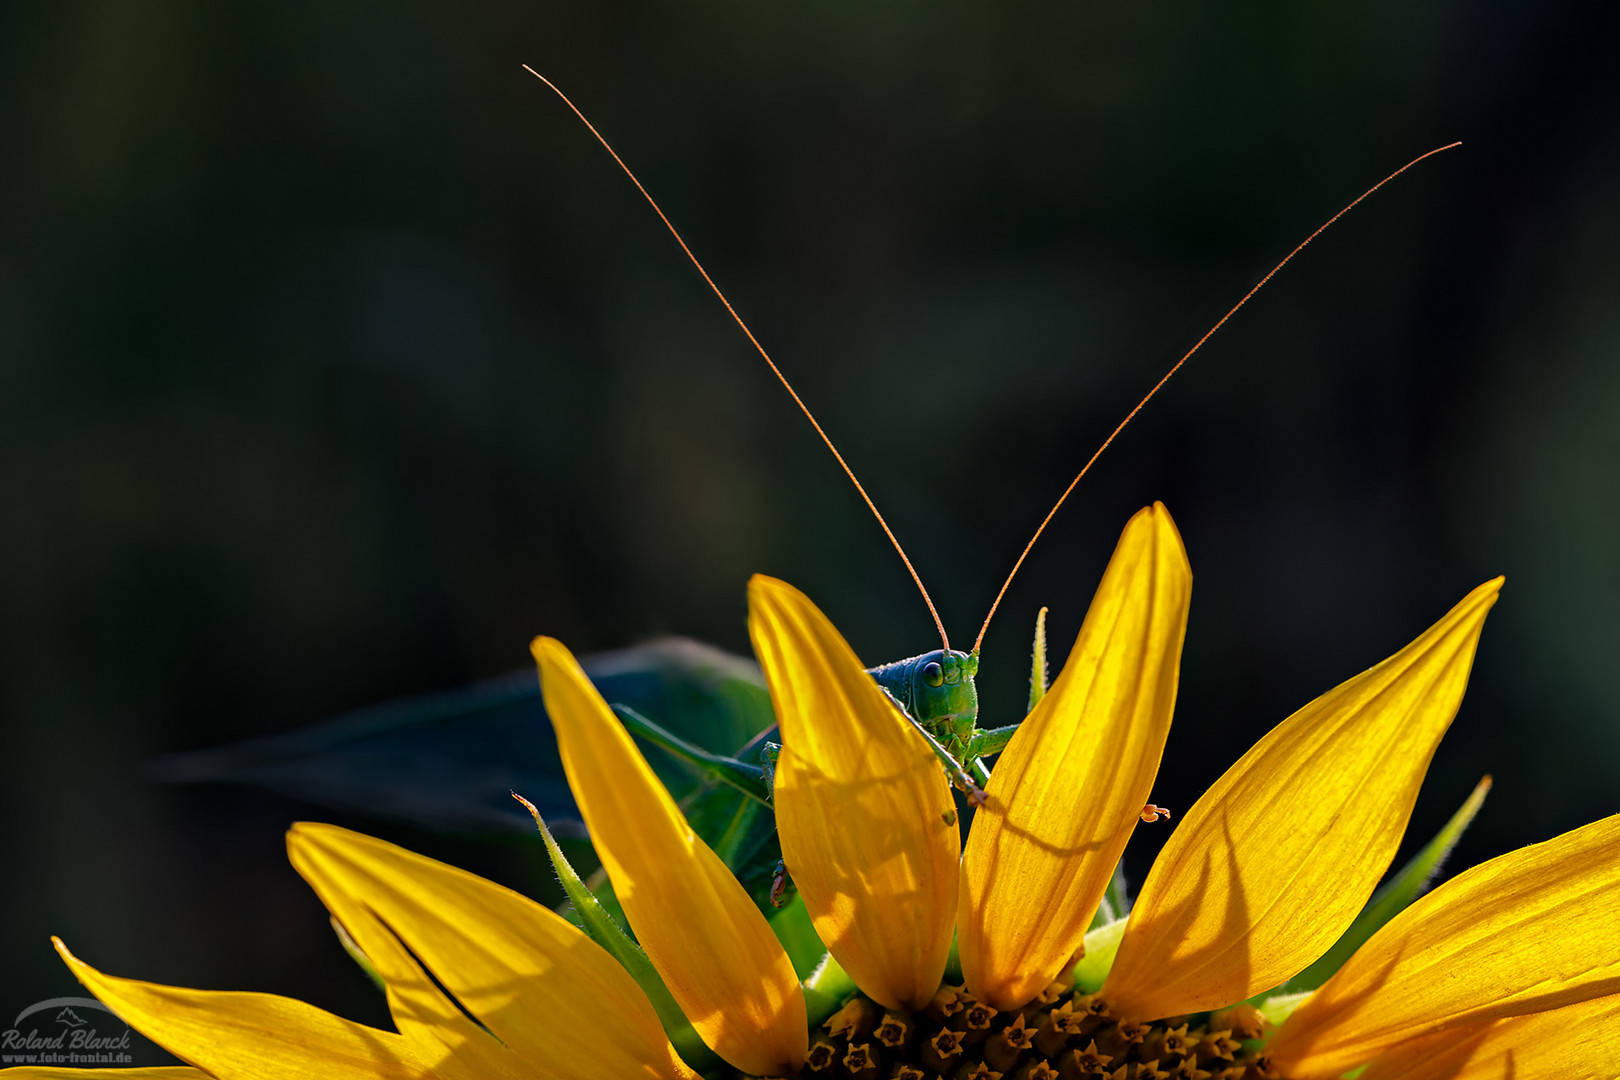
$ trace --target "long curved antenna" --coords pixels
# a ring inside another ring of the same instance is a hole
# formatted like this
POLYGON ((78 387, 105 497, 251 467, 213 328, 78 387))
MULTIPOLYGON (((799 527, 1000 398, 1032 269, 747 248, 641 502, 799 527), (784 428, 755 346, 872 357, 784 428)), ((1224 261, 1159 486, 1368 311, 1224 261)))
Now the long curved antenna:
POLYGON ((920 592, 939 633, 945 649, 950 650, 949 639, 941 619, 929 594, 894 533, 848 464, 807 406, 694 254, 660 206, 609 143, 579 109, 555 84, 525 63, 522 67, 551 89, 577 117, 610 155, 651 206, 704 280, 803 413, 844 471, 888 537, 920 592))
POLYGON ((990 622, 1011 583, 1038 539, 1065 501, 1092 466, 1118 435, 1171 378, 1215 333, 1289 262, 1323 232, 1360 203, 1391 181, 1427 158, 1461 145, 1460 140, 1426 152, 1390 174, 1367 190, 1312 232, 1255 285, 1188 350, 1135 406, 1103 442, 1058 499, 1023 550, 995 598, 971 650, 978 653, 990 622))

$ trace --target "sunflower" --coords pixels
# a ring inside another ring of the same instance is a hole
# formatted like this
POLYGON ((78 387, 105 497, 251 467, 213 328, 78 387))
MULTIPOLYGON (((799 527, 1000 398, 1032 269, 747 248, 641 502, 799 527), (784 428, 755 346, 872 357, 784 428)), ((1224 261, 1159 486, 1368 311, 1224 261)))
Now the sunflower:
MULTIPOLYGON (((289 856, 386 991, 397 1032, 366 1028, 289 998, 173 988, 106 976, 57 946, 80 980, 120 1016, 192 1067, 124 1070, 132 1078, 628 1078, 674 1080, 721 1074, 1037 1080, 1279 1077, 1324 1080, 1359 1068, 1361 1080, 1614 1078, 1620 1066, 1620 816, 1484 863, 1443 884, 1390 919, 1312 994, 1265 997, 1324 955, 1357 919, 1398 848, 1429 760, 1459 707, 1480 632, 1502 582, 1484 583, 1403 650, 1305 706, 1266 735, 1187 812, 1154 864, 1128 917, 1091 930, 1117 860, 1147 804, 1173 711, 1192 578, 1181 541, 1165 509, 1155 504, 1127 524, 1065 667, 1000 757, 964 846, 945 774, 821 612, 790 585, 761 576, 749 583, 750 630, 785 737, 773 793, 784 857, 829 959, 804 986, 767 921, 719 857, 699 839, 567 649, 545 637, 532 647, 568 777, 604 867, 656 978, 640 977, 560 915, 500 886, 369 837, 326 825, 294 826, 289 856), (810 1031, 807 998, 823 997, 847 975, 833 1013, 810 1031)), ((81 1075, 25 1067, 0 1076, 81 1075)))

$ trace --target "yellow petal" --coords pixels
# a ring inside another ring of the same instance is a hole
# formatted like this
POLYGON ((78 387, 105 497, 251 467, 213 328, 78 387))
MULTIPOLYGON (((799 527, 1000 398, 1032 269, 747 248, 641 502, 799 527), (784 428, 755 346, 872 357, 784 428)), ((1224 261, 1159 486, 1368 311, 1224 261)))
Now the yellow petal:
POLYGON ((425 1080, 435 1075, 403 1036, 348 1021, 300 1001, 268 994, 191 990, 106 976, 72 955, 60 940, 54 939, 58 951, 79 980, 124 1021, 169 1052, 220 1080, 281 1080, 296 1076, 319 1076, 326 1080, 425 1080))
POLYGON ((404 1032, 423 1025, 474 1075, 491 1068, 516 1076, 541 1069, 560 1080, 591 1080, 606 1075, 658 1080, 695 1077, 672 1052, 655 1012, 635 982, 609 954, 557 914, 519 894, 471 874, 370 837, 332 826, 300 823, 287 835, 290 858, 389 985, 391 1003, 404 1032), (423 977, 422 966, 455 1000, 448 1001, 423 977), (470 1028, 463 1009, 487 1030, 470 1028), (431 993, 436 1002, 420 1007, 431 993))
POLYGON ((749 583, 750 633, 769 687, 785 743, 776 770, 774 798, 784 858, 823 943, 864 992, 890 1009, 917 1009, 926 1004, 938 989, 948 955, 955 912, 960 836, 945 772, 926 743, 886 698, 832 624, 801 592, 776 579, 756 574, 749 583))
POLYGON ((1151 793, 1173 712, 1191 588, 1191 573, 1182 542, 1166 509, 1157 504, 1136 514, 1126 526, 1062 673, 1018 730, 997 763, 987 789, 989 801, 975 816, 962 864, 957 936, 967 986, 979 998, 1004 1011, 1024 1005, 1052 981, 1080 946, 1114 868, 1151 793))
POLYGON ((1614 995, 1521 1017, 1464 1025, 1428 1039, 1401 1045, 1380 1057, 1358 1076, 1358 1080, 1501 1080, 1505 1078, 1556 1078, 1560 1080, 1613 1080, 1620 1072, 1620 995, 1614 995))
POLYGON ((1145 881, 1103 992, 1118 1014, 1144 1020, 1225 1007, 1283 983, 1326 951, 1360 912, 1396 852, 1430 758, 1460 705, 1482 624, 1500 589, 1501 578, 1480 586, 1404 650, 1313 701, 1276 727, 1210 788, 1177 827, 1145 881))
POLYGON ((20 1066, 0 1069, 0 1080, 215 1080, 210 1075, 200 1070, 184 1066, 137 1067, 129 1068, 67 1068, 20 1066))
POLYGON ((1268 1049, 1284 1074, 1302 1080, 1336 1076, 1392 1047, 1448 1026, 1548 1010, 1620 991, 1620 814, 1476 866, 1423 897, 1381 929, 1277 1031, 1268 1049))
POLYGON ((695 833, 617 719, 565 647, 548 637, 533 642, 546 706, 555 728, 565 770, 596 849, 636 936, 700 1037, 721 1056, 745 1072, 773 1076, 796 1072, 808 1048, 805 1001, 789 959, 761 913, 725 865, 695 833))

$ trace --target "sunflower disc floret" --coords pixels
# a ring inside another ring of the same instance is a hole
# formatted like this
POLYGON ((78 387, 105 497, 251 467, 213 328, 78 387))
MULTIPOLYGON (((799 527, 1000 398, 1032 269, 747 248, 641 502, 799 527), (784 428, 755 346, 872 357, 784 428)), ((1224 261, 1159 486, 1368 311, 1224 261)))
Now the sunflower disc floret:
POLYGON ((827 1021, 811 1045, 804 1072, 812 1077, 911 1080, 951 1077, 967 1080, 1260 1080, 1274 1076, 1256 1041, 1265 1028, 1253 1008, 1190 1021, 1150 1024, 1115 1018, 1101 998, 1076 992, 1071 981, 1057 980, 1022 1008, 1005 1013, 977 1000, 964 985, 945 984, 920 1014, 885 1010, 863 995, 857 995, 827 1021))

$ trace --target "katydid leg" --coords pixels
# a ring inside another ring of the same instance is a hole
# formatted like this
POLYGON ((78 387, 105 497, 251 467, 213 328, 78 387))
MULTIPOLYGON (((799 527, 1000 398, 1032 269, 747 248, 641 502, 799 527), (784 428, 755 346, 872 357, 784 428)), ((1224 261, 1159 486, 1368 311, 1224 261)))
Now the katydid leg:
POLYGON ((630 707, 612 703, 611 707, 630 732, 644 738, 680 759, 696 766, 708 777, 728 785, 763 804, 770 806, 770 791, 762 768, 736 759, 714 754, 692 744, 670 732, 630 707))
POLYGON ((954 786, 963 791, 971 805, 977 806, 983 805, 985 798, 983 789, 969 774, 960 761, 921 723, 900 707, 900 713, 927 742, 940 762, 944 767, 954 786))
POLYGON ((968 742, 967 756, 973 758, 987 757, 1003 751, 1020 725, 1014 724, 1008 726, 977 731, 968 742))

